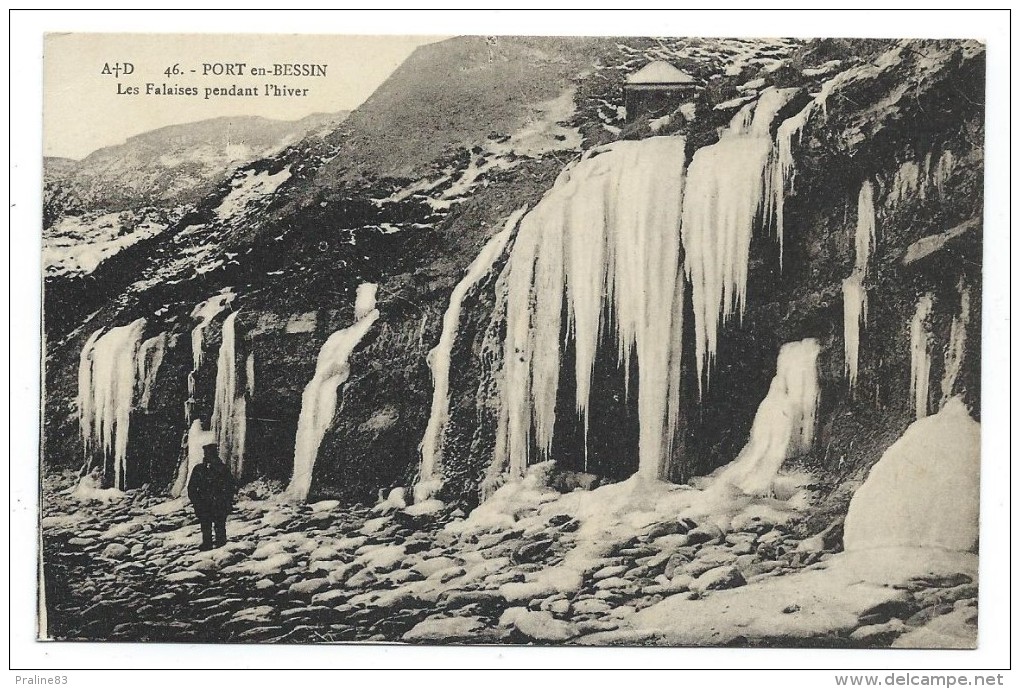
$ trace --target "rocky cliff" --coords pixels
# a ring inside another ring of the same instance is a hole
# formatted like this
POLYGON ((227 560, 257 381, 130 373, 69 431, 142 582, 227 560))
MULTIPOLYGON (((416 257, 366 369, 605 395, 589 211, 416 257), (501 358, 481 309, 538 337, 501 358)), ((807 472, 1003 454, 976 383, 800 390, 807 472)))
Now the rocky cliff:
MULTIPOLYGON (((818 345, 809 442, 784 447, 779 461, 811 471, 819 494, 804 533, 838 524, 856 485, 912 420, 937 411, 956 395, 980 419, 981 249, 984 50, 980 44, 949 41, 779 41, 463 38, 422 47, 369 100, 331 133, 303 139, 188 193, 196 199, 176 212, 154 210, 170 191, 141 179, 110 223, 111 240, 158 220, 161 227, 69 274, 47 278, 44 467, 101 467, 106 484, 169 491, 188 461, 189 431, 241 434, 241 479, 290 480, 303 396, 327 338, 354 323, 358 285, 377 284, 378 319, 355 345, 314 458, 310 497, 374 502, 379 491, 425 484, 419 496, 472 507, 532 462, 556 460, 558 485, 590 487, 627 478, 651 459, 653 477, 686 483, 741 457, 776 378, 781 346, 810 339, 818 345), (664 118, 626 120, 621 89, 625 76, 654 59, 669 60, 699 79, 697 94, 664 118), (507 241, 459 295, 456 316, 443 320, 469 265, 500 231, 507 241), (435 422, 435 347, 446 347, 444 417, 435 422), (424 477, 419 446, 429 431, 441 449, 424 477), (606 209, 600 217, 578 218, 569 195, 606 209), (538 266, 535 278, 516 285, 515 263, 538 266), (612 262, 582 252, 592 241, 615 252, 612 262), (629 249, 655 236, 662 247, 638 256, 629 249), (650 162, 657 141, 670 147, 664 158, 650 162), (582 280, 595 281, 583 307, 582 280), (507 414, 526 413, 515 432, 507 414), (580 236, 602 222, 605 235, 580 236)), ((95 199, 77 185, 66 194, 86 205, 95 199)))

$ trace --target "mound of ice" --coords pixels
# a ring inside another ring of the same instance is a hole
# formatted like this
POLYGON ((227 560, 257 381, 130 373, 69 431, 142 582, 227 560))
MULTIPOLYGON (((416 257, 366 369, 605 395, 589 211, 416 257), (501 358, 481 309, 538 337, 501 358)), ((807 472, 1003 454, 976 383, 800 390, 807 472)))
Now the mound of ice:
POLYGON ((979 477, 980 457, 980 424, 972 419, 960 398, 952 398, 939 413, 914 422, 884 454, 851 501, 845 523, 844 544, 847 551, 904 546, 941 548, 959 551, 975 551, 978 540, 979 477))

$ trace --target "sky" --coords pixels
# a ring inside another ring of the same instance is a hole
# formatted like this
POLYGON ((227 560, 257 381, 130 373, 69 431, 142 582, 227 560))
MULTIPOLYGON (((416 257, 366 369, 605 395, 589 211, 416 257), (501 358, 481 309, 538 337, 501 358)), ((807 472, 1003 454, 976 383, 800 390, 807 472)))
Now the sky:
POLYGON ((43 121, 44 155, 79 159, 100 148, 123 143, 127 138, 159 127, 230 115, 253 115, 293 121, 315 112, 332 112, 355 109, 420 45, 443 39, 429 36, 376 36, 217 34, 141 34, 47 33, 43 53, 44 88, 43 121), (215 96, 205 99, 205 87, 255 86, 263 94, 266 82, 309 91, 303 96, 259 97, 215 96), (251 66, 279 63, 326 64, 326 77, 251 76, 251 66), (144 95, 145 83, 198 87, 199 96, 144 95), (245 76, 203 74, 204 64, 246 63, 245 76), (104 67, 131 62, 133 74, 103 74, 104 67), (163 73, 177 64, 183 74, 167 76, 163 73), (139 86, 141 95, 119 93, 139 86))

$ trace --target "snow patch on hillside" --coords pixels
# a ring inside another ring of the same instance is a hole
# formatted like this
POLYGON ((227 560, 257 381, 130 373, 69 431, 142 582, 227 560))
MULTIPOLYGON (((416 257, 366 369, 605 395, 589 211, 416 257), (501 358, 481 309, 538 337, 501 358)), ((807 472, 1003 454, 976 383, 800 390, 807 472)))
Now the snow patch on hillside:
POLYGON ((155 236, 167 228, 167 224, 147 216, 143 211, 137 214, 132 212, 77 216, 65 216, 44 232, 42 246, 42 254, 45 273, 50 276, 85 274, 90 274, 105 260, 138 242, 155 236))
POLYGON ((254 199, 271 195, 285 182, 291 177, 290 167, 286 167, 276 173, 258 172, 249 169, 232 181, 232 189, 215 210, 217 217, 221 220, 226 221, 243 211, 254 199))

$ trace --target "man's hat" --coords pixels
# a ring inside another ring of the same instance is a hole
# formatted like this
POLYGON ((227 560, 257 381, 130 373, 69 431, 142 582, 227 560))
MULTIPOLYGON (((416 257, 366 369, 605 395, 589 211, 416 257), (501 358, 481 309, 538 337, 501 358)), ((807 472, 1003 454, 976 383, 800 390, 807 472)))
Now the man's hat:
POLYGON ((203 449, 204 453, 204 461, 219 461, 218 449, 215 444, 208 444, 210 445, 205 445, 203 449))

